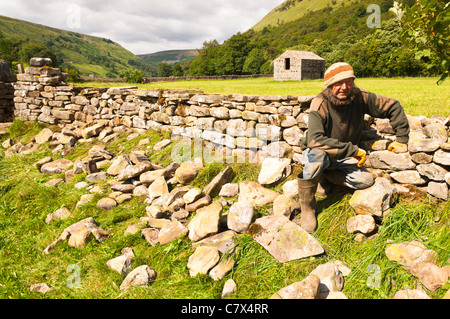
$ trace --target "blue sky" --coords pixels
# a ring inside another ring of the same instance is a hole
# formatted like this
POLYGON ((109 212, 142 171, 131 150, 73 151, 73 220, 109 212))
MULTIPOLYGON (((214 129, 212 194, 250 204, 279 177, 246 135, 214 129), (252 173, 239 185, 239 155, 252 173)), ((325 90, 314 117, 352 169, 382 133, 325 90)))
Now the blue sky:
POLYGON ((197 49, 202 47, 203 42, 215 39, 220 43, 238 32, 244 32, 253 26, 270 11, 285 0, 135 0, 74 0, 70 1, 62 0, 0 0, 0 15, 28 21, 62 29, 111 39, 135 54, 143 54, 166 50, 179 49, 197 49))

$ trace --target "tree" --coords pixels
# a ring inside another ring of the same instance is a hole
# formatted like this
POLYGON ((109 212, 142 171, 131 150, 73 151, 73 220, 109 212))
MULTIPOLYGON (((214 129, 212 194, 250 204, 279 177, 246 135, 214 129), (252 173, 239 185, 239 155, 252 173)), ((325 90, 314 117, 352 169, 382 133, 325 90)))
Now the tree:
POLYGON ((444 82, 450 71, 449 25, 450 21, 449 16, 450 2, 443 0, 416 0, 412 6, 405 5, 405 0, 401 3, 394 2, 394 6, 391 10, 396 16, 398 21, 402 27, 401 37, 403 42, 407 45, 411 46, 415 51, 415 55, 416 59, 421 59, 429 63, 430 67, 434 65, 440 68, 440 72, 441 76, 438 82, 439 85, 444 82))
POLYGON ((181 65, 179 64, 174 64, 176 65, 172 66, 172 75, 174 76, 178 76, 180 77, 184 75, 184 71, 181 65))
POLYGON ((208 75, 216 75, 215 71, 214 60, 217 53, 219 49, 219 44, 215 39, 210 41, 204 41, 202 49, 198 50, 199 54, 198 57, 193 60, 189 68, 189 74, 193 76, 208 75))
POLYGON ((216 67, 216 74, 221 75, 238 75, 243 74, 243 67, 246 59, 248 55, 252 49, 252 45, 250 40, 248 36, 240 33, 237 33, 228 40, 220 47, 220 51, 216 58, 215 69, 216 67))
POLYGON ((158 63, 158 77, 170 77, 172 74, 172 66, 168 63, 158 63))
POLYGON ((52 65, 54 66, 58 66, 58 63, 56 55, 52 51, 42 44, 30 42, 25 42, 21 44, 18 54, 19 54, 19 60, 23 62, 24 63, 28 63, 30 59, 34 57, 49 58, 52 60, 52 65))
POLYGON ((125 78, 126 82, 133 83, 140 83, 142 80, 143 75, 143 71, 139 69, 135 69, 131 70, 127 70, 122 73, 121 74, 120 76, 124 78, 125 78))
POLYGON ((243 68, 243 73, 248 74, 260 74, 261 72, 261 68, 268 59, 267 55, 264 49, 258 48, 254 48, 248 55, 244 63, 243 68))

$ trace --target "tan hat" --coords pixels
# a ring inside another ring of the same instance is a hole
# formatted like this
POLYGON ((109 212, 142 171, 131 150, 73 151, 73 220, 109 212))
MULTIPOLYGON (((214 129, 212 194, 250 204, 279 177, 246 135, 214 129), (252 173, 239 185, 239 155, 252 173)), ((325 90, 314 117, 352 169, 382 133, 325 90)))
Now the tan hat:
POLYGON ((355 79, 354 71, 352 67, 347 63, 343 62, 339 62, 331 65, 326 71, 324 77, 324 83, 326 87, 328 87, 335 83, 336 83, 342 80, 351 78, 355 79))

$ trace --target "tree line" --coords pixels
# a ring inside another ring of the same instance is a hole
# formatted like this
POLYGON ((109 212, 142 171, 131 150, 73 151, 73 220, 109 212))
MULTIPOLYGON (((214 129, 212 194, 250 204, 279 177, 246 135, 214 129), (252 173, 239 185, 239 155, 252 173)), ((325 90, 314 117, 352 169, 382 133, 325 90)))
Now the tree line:
MULTIPOLYGON (((412 37, 405 34, 405 28, 390 11, 394 4, 393 0, 382 0, 378 1, 381 12, 381 26, 374 28, 369 28, 367 22, 370 14, 366 10, 373 0, 354 1, 350 6, 328 6, 322 10, 311 12, 297 20, 263 28, 260 32, 250 30, 244 33, 238 33, 220 45, 216 40, 205 41, 197 58, 187 63, 173 66, 161 64, 157 76, 194 76, 258 74, 273 74, 273 59, 289 49, 311 51, 325 59, 327 67, 333 63, 343 61, 350 63, 359 77, 434 76, 444 74, 448 68, 448 62, 444 62, 440 56, 429 50, 419 53, 417 46, 410 45, 407 40, 412 37), (171 71, 176 69, 176 73, 171 71)), ((419 6, 420 2, 427 2, 427 8, 433 7, 427 0, 403 0, 403 6, 415 14, 424 8, 419 6)), ((433 0, 436 11, 443 13, 448 9, 443 0, 433 0)), ((448 20, 446 25, 441 23, 437 29, 445 33, 445 25, 448 39, 448 20)))

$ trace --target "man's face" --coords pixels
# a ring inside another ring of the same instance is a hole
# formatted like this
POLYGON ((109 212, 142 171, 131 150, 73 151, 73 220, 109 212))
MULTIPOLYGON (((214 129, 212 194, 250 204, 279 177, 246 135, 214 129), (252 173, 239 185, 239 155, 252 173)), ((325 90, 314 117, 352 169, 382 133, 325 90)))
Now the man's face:
POLYGON ((332 85, 332 93, 339 99, 344 99, 348 97, 354 85, 354 79, 350 78, 351 79, 345 79, 336 83, 332 85))

